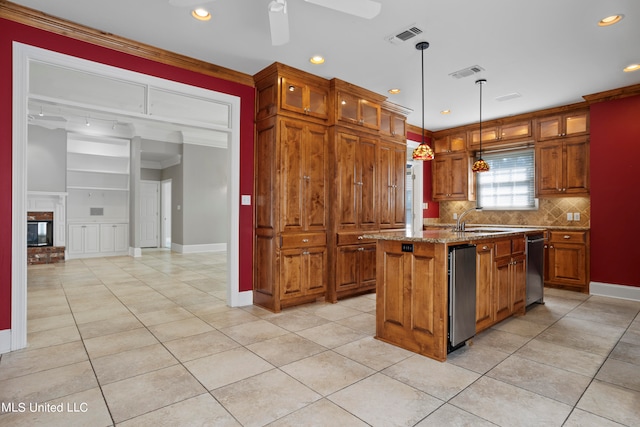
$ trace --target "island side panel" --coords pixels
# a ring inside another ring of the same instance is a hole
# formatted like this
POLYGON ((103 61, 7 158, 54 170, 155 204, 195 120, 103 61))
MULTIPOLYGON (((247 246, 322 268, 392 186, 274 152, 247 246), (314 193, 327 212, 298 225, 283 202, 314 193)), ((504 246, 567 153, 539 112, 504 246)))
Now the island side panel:
POLYGON ((376 338, 440 361, 446 360, 447 324, 447 264, 446 245, 442 244, 421 242, 406 242, 387 240, 377 240, 377 289, 376 338), (413 252, 403 252, 402 243, 413 245, 413 252))

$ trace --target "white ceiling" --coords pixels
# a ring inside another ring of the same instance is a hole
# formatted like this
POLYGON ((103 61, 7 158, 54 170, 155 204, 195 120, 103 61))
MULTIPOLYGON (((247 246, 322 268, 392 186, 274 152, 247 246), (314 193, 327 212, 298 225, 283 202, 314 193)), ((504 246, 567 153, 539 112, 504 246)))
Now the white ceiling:
POLYGON ((480 77, 488 80, 483 89, 483 119, 495 118, 584 101, 581 96, 640 83, 640 71, 625 74, 621 69, 630 64, 640 62, 640 0, 381 0, 382 12, 372 20, 362 19, 298 0, 288 0, 291 42, 282 46, 271 46, 267 6, 270 0, 211 0, 205 4, 214 17, 208 22, 197 22, 190 16, 190 8, 171 6, 168 0, 84 0, 80 1, 12 0, 18 4, 97 29, 252 75, 276 61, 328 78, 336 77, 382 94, 394 86, 403 90, 399 95, 388 95, 391 101, 414 110, 407 121, 415 125, 421 125, 420 52, 414 47, 418 41, 428 41, 431 47, 425 51, 425 128, 435 131, 478 121, 478 87, 473 83, 480 77), (401 45, 392 45, 385 38, 410 25, 423 29, 423 33, 401 45), (485 72, 457 80, 448 74, 472 65, 481 65, 485 72), (613 27, 597 27, 599 19, 612 14, 625 14, 624 19, 613 27), (316 53, 326 57, 326 62, 319 66, 310 64, 307 59, 316 53), (504 102, 494 98, 518 92, 521 96, 504 102), (440 115, 443 109, 452 109, 451 115, 440 115))

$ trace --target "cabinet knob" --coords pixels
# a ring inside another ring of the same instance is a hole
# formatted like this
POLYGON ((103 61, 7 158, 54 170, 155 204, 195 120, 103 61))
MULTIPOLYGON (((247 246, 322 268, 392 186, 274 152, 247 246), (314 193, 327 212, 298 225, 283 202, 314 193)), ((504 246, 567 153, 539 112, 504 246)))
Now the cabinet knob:
POLYGON ((482 247, 482 250, 488 250, 488 245, 487 247, 486 245, 482 247))
POLYGON ((359 251, 364 251, 364 248, 363 247, 359 247, 358 250, 359 251))
POLYGON ((302 239, 303 244, 304 243, 308 243, 309 241, 309 239, 305 238, 306 239, 302 239))
POLYGON ((569 235, 564 235, 563 238, 565 239, 569 239, 572 237, 569 235))
POLYGON ((306 251, 302 252, 302 255, 308 255, 311 253, 309 251, 306 251))
POLYGON ((357 238, 358 240, 362 240, 365 238, 362 236, 358 236, 357 238))
POLYGON ((549 248, 552 249, 555 247, 552 245, 550 245, 549 248))

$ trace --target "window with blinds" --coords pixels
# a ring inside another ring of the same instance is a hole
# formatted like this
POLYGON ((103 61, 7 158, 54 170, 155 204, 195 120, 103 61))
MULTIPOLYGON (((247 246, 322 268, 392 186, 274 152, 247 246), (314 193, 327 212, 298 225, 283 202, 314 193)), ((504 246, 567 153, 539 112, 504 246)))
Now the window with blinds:
POLYGON ((534 149, 526 149, 528 150, 509 151, 483 154, 483 158, 490 166, 490 171, 477 174, 477 192, 478 204, 485 209, 506 210, 532 210, 537 209, 537 200, 535 196, 534 161, 534 149))

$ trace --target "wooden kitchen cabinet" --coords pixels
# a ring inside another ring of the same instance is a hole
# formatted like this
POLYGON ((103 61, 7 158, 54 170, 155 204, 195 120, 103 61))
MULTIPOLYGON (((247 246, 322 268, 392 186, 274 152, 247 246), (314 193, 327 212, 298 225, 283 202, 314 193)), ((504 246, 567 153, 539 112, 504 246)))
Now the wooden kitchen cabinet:
MULTIPOLYGON (((276 108, 277 115, 270 115, 270 109, 263 103, 265 118, 256 122, 255 166, 255 201, 254 290, 254 303, 278 313, 284 307, 315 301, 326 293, 328 256, 327 235, 329 212, 327 205, 329 190, 327 181, 329 136, 328 129, 318 118, 302 113, 293 114, 293 110, 285 108, 276 108)), ((268 92, 282 80, 280 76, 268 73, 256 85, 268 92)))
MULTIPOLYGON (((495 125, 488 124, 485 129, 483 125, 482 136, 482 141, 483 149, 512 145, 533 139, 532 120, 526 120, 510 123, 506 123, 495 125)), ((478 150, 480 143, 480 129, 469 131, 469 150, 478 150)))
POLYGON ((476 245, 476 333, 481 331, 507 318, 513 314, 524 314, 526 299, 526 266, 525 243, 524 237, 515 238, 486 243, 481 242, 476 245))
POLYGON ((281 223, 280 228, 281 232, 325 230, 327 226, 327 211, 326 207, 328 190, 326 184, 328 132, 326 127, 300 121, 286 119, 280 121, 280 172, 281 176, 279 193, 282 198, 280 219, 281 223))
POLYGON ((326 288, 327 257, 326 250, 326 246, 319 247, 284 249, 280 251, 280 300, 286 302, 289 300, 294 301, 299 300, 306 301, 311 297, 316 298, 324 295, 326 288))
POLYGON ((340 131, 336 136, 336 171, 335 175, 336 189, 336 198, 334 202, 334 213, 339 230, 378 229, 378 216, 376 210, 376 188, 377 140, 367 136, 361 136, 340 131))
POLYGON ((345 125, 370 130, 379 131, 381 122, 381 104, 385 101, 385 97, 356 86, 338 79, 331 79, 331 89, 335 95, 335 122, 340 122, 345 125))
POLYGON ((336 265, 336 289, 337 297, 340 298, 345 294, 350 295, 375 289, 376 279, 376 243, 368 243, 370 244, 338 246, 337 250, 336 265))
POLYGON ((444 135, 434 137, 433 142, 433 149, 436 154, 442 154, 464 152, 467 150, 467 137, 466 133, 456 133, 458 134, 444 135))
POLYGON ((275 63, 254 75, 257 91, 256 122, 277 115, 286 115, 325 124, 330 117, 330 108, 329 81, 313 75, 279 63, 275 63))
POLYGON ((589 265, 590 233, 586 231, 560 230, 554 230, 549 232, 547 252, 548 268, 545 284, 551 287, 573 290, 588 293, 589 291, 590 272, 589 265))
POLYGON ((327 87, 294 80, 293 78, 282 77, 281 84, 281 108, 287 110, 297 113, 323 119, 327 119, 329 106, 328 100, 329 96, 329 91, 327 87))
POLYGON ((484 243, 478 243, 476 247, 476 333, 481 331, 489 327, 495 323, 495 315, 493 299, 493 286, 494 250, 494 246, 493 242, 486 242, 484 243))
POLYGON ((566 196, 583 196, 589 194, 589 137, 579 137, 548 141, 536 144, 536 175, 536 196, 541 197, 566 196))
POLYGON ((433 200, 440 201, 469 200, 469 196, 468 192, 470 175, 470 157, 465 153, 457 154, 445 154, 436 156, 432 163, 432 192, 433 200))
POLYGON ((554 115, 536 119, 536 141, 554 140, 560 138, 584 135, 589 134, 589 110, 580 110, 567 113, 554 115))
POLYGON ((393 139, 406 144, 406 116, 409 111, 400 114, 383 107, 380 113, 380 135, 388 139, 393 139))
POLYGON ((379 222, 380 228, 405 228, 405 203, 406 145, 402 144, 380 142, 378 152, 378 177, 379 188, 378 192, 379 200, 379 222))

